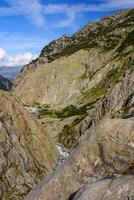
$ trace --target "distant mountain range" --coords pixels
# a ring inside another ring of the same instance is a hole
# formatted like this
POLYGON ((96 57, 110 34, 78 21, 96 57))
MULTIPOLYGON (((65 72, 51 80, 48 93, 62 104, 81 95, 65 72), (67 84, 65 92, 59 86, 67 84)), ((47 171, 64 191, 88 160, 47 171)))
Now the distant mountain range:
POLYGON ((12 82, 13 82, 13 81, 19 73, 21 71, 22 67, 23 66, 6 67, 8 66, 1 66, 0 69, 0 75, 1 75, 6 78, 12 82))
POLYGON ((12 86, 12 82, 0 75, 0 91, 1 89, 6 91, 10 90, 12 86))

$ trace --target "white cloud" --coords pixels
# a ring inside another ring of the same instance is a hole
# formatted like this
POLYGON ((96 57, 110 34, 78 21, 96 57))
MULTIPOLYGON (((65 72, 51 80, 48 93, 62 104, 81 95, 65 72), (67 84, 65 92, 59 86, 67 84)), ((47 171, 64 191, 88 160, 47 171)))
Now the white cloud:
POLYGON ((100 2, 97 6, 97 4, 84 4, 86 3, 80 4, 71 5, 67 4, 51 4, 44 6, 44 12, 46 15, 49 14, 66 14, 67 18, 65 20, 61 20, 57 25, 57 27, 61 27, 72 26, 75 20, 78 16, 80 14, 86 13, 94 11, 98 12, 101 11, 114 11, 123 9, 134 8, 134 0, 105 0, 105 4, 103 0, 103 3, 100 2))
POLYGON ((0 49, 0 59, 1 57, 0 62, 0 66, 12 67, 15 66, 22 66, 27 64, 32 61, 32 60, 36 58, 37 57, 31 54, 33 53, 28 52, 23 54, 19 54, 15 56, 11 56, 6 54, 6 52, 2 49, 0 49))
POLYGON ((14 57, 13 56, 9 56, 7 57, 7 61, 5 63, 6 66, 22 66, 29 63, 30 62, 35 58, 31 53, 27 53, 23 54, 20 54, 14 57))
POLYGON ((9 3, 10 7, 10 13, 12 12, 13 15, 23 15, 27 18, 31 20, 32 22, 37 24, 39 26, 43 26, 45 25, 45 21, 42 10, 43 5, 40 2, 40 0, 22 0, 24 1, 20 0, 5 0, 9 3))
POLYGON ((0 61, 6 54, 6 53, 4 49, 0 48, 0 61))
POLYGON ((50 15, 59 14, 64 14, 68 17, 64 20, 59 22, 58 26, 71 26, 77 17, 79 13, 80 14, 93 11, 112 11, 117 10, 130 8, 134 7, 134 0, 106 0, 101 2, 97 5, 98 4, 84 4, 86 3, 73 5, 71 4, 48 4, 44 5, 41 0, 6 0, 10 6, 6 7, 0 7, 0 16, 20 15, 24 16, 34 23, 39 26, 45 26, 46 24, 45 15, 52 14, 50 15))

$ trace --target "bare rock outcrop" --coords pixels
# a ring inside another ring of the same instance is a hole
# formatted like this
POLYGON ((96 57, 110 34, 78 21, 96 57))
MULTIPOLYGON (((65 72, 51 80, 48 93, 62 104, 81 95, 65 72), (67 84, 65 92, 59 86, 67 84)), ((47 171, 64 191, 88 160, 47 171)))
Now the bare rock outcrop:
MULTIPOLYGON (((134 164, 134 121, 133 117, 128 119, 105 119, 100 123, 90 130, 85 136, 80 144, 73 152, 70 156, 68 160, 63 163, 53 174, 43 181, 24 199, 27 200, 60 200, 73 199, 74 194, 85 184, 96 180, 128 173, 134 164)), ((121 184, 124 184, 123 180, 121 184)))
POLYGON ((12 96, 6 93, 1 91, 0 94, 0 200, 21 200, 34 186, 54 169, 57 163, 58 156, 55 148, 49 137, 44 130, 40 123, 35 120, 27 110, 12 96))
POLYGON ((74 198, 72 196, 72 200, 129 200, 127 199, 132 200, 134 199, 134 189, 133 191, 134 185, 134 176, 132 175, 128 175, 130 176, 122 176, 118 178, 108 179, 103 180, 91 183, 90 183, 85 186, 76 194, 74 198))

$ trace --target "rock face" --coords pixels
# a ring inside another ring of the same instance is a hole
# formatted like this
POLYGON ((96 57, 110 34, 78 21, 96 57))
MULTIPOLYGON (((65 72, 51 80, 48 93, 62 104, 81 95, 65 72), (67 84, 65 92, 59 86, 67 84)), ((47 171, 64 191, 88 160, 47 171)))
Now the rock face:
POLYGON ((34 106, 39 108, 38 117, 44 125, 47 131, 58 143, 62 143, 67 149, 72 149, 79 143, 81 135, 82 135, 94 124, 106 116, 113 118, 118 117, 124 118, 134 115, 134 108, 133 110, 134 100, 133 96, 134 92, 134 42, 133 38, 134 34, 134 8, 103 19, 94 24, 87 24, 83 29, 76 33, 71 37, 64 36, 55 41, 54 41, 44 48, 38 58, 24 68, 19 76, 14 82, 13 93, 20 98, 23 102, 29 106, 34 106))
MULTIPOLYGON (((63 163, 63 165, 58 168, 57 171, 45 180, 40 183, 24 200, 60 200, 73 199, 74 194, 85 184, 94 180, 99 179, 116 176, 122 174, 127 174, 133 166, 134 162, 134 117, 129 119, 106 119, 96 126, 89 131, 81 143, 74 151, 71 155, 69 159, 63 163)), ((120 186, 120 184, 125 185, 124 181, 119 180, 115 181, 113 179, 113 187, 117 185, 118 189, 120 186)), ((100 188, 105 187, 110 183, 110 179, 101 184, 100 188)), ((131 196, 132 187, 130 187, 131 183, 129 182, 129 186, 124 190, 130 191, 129 195, 131 196)), ((126 195, 121 189, 120 195, 126 195)), ((103 198, 103 191, 101 188, 101 194, 103 198)), ((134 178, 130 180, 134 183, 134 178)), ((93 200, 93 198, 87 198, 93 200)), ((113 194, 116 195, 116 193, 113 194)))
MULTIPOLYGON (((48 134, 56 141, 58 147, 64 147, 59 149, 62 159, 68 157, 61 166, 57 166, 55 171, 49 176, 41 181, 34 190, 29 193, 25 200, 88 200, 96 200, 100 199, 105 200, 131 200, 134 198, 132 189, 134 182, 133 176, 126 176, 134 174, 134 38, 134 8, 103 19, 93 24, 88 24, 82 29, 70 37, 65 35, 57 40, 51 43, 43 49, 39 57, 24 68, 14 83, 13 90, 13 94, 24 103, 28 110, 32 112, 34 116, 38 118, 39 123, 43 124, 48 134), (66 146, 67 152, 63 151, 66 146)), ((42 166, 41 158, 39 165, 46 176, 46 168, 42 166)), ((40 136, 40 141, 46 143, 46 139, 40 136)), ((49 162, 45 159, 44 166, 49 162)), ((42 150, 46 153, 46 149, 42 150)))
POLYGON ((105 200, 129 200, 127 199, 133 200, 134 198, 134 189, 133 191, 134 185, 134 176, 121 176, 123 177, 112 179, 107 179, 100 181, 88 184, 79 191, 78 194, 76 194, 74 198, 71 199, 75 200, 100 200, 98 199, 105 200))
POLYGON ((134 10, 129 10, 107 18, 105 18, 95 24, 89 24, 80 31, 75 34, 71 37, 64 36, 57 40, 52 42, 46 47, 42 51, 39 57, 24 68, 19 76, 14 83, 14 90, 17 95, 26 102, 30 104, 34 102, 53 105, 67 105, 75 103, 78 101, 78 97, 83 90, 87 85, 92 77, 92 83, 88 89, 96 86, 101 80, 103 77, 99 74, 102 74, 107 73, 112 70, 114 65, 115 70, 119 64, 118 60, 120 55, 124 62, 128 56, 128 52, 133 53, 133 31, 134 19, 133 21, 134 14, 134 10), (122 56, 122 50, 124 50, 124 53, 122 56), (124 60, 123 58, 124 54, 125 54, 124 60))
POLYGON ((10 81, 5 78, 1 76, 0 77, 0 89, 5 90, 6 91, 11 89, 12 85, 12 83, 10 81))
POLYGON ((0 200, 20 200, 41 180, 47 175, 48 175, 50 171, 55 168, 57 161, 57 154, 54 146, 51 142, 50 138, 45 132, 43 128, 30 114, 30 113, 25 110, 16 99, 4 92, 0 92, 0 200))

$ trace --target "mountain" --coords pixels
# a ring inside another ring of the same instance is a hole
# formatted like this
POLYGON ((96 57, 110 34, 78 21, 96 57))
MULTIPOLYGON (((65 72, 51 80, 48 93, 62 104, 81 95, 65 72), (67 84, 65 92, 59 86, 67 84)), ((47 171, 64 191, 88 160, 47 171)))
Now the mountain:
POLYGON ((2 177, 0 185, 0 194, 4 200, 11 199, 21 200, 25 196, 25 200, 77 200, 84 199, 98 200, 98 198, 105 200, 120 200, 133 199, 134 173, 134 38, 134 9, 129 9, 110 16, 106 17, 95 23, 89 23, 80 30, 70 37, 64 35, 60 38, 52 42, 42 50, 40 56, 24 67, 19 75, 14 82, 13 88, 7 98, 0 96, 1 103, 0 108, 3 123, 2 136, 2 144, 0 154, 6 164, 1 163, 2 177), (55 149, 57 144, 68 152, 68 158, 59 166, 60 155, 67 153, 59 150, 59 158, 55 149), (42 179, 42 181, 26 196, 33 186, 42 179), (7 143, 11 144, 9 149, 7 143), (4 139, 7 136, 9 140, 4 139))
POLYGON ((12 83, 7 79, 0 75, 0 89, 7 91, 11 89, 12 85, 12 83))
POLYGON ((2 91, 0 91, 0 200, 19 200, 23 198, 27 193, 55 167, 57 162, 57 155, 56 150, 48 135, 46 133, 43 128, 19 102, 19 101, 12 96, 12 95, 2 91))
POLYGON ((29 106, 35 106, 39 108, 39 112, 38 117, 44 125, 49 134, 59 142, 63 144, 68 148, 74 148, 79 143, 81 135, 82 135, 94 124, 101 120, 104 116, 115 117, 126 117, 134 114, 133 106, 134 80, 134 42, 133 38, 134 34, 134 9, 130 9, 108 17, 106 17, 94 24, 90 23, 70 37, 65 35, 57 40, 54 41, 43 49, 39 57, 28 65, 24 67, 21 73, 14 82, 13 93, 20 98, 23 102, 29 106))

